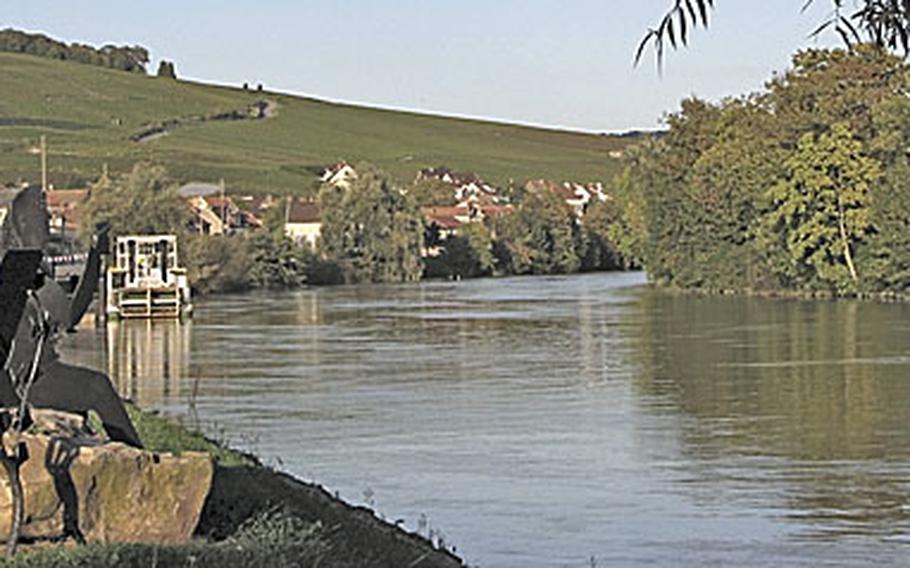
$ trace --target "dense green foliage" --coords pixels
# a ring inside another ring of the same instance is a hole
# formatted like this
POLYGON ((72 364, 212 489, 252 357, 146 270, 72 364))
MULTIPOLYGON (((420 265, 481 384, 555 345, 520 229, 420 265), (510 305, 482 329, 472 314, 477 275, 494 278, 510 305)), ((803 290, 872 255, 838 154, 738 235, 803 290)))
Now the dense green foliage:
POLYGON ((456 279, 486 276, 492 274, 497 263, 493 251, 493 240, 489 229, 483 223, 468 223, 461 227, 457 236, 451 237, 444 241, 444 249, 438 260, 443 269, 441 275, 456 279))
POLYGON ((251 236, 247 241, 247 248, 251 263, 247 276, 250 286, 257 288, 295 288, 306 284, 308 280, 308 272, 311 266, 315 261, 313 253, 304 246, 296 244, 284 236, 266 232, 262 232, 251 236))
POLYGON ((253 287, 251 280, 253 271, 259 269, 256 260, 251 253, 249 240, 241 236, 227 235, 202 235, 191 233, 183 233, 180 239, 182 243, 181 261, 188 271, 188 277, 192 287, 197 293, 226 292, 239 292, 253 287))
POLYGON ((120 46, 106 45, 100 48, 78 43, 67 44, 53 39, 43 34, 34 34, 11 29, 0 30, 0 51, 26 54, 61 60, 70 61, 144 74, 149 58, 148 50, 140 46, 120 46))
POLYGON ((841 291, 849 291, 859 283, 852 250, 872 231, 868 201, 871 186, 880 178, 880 168, 877 161, 862 155, 862 146, 846 125, 839 123, 816 139, 814 134, 806 134, 800 140, 797 151, 786 162, 787 175, 768 190, 764 233, 778 235, 791 263, 787 273, 793 283, 820 281, 841 291))
POLYGON ((128 172, 114 176, 102 175, 99 180, 90 186, 90 196, 84 207, 83 231, 91 231, 96 224, 105 222, 111 225, 110 233, 112 240, 123 234, 183 234, 190 220, 190 211, 179 198, 177 186, 169 180, 163 167, 146 163, 138 163, 128 172))
POLYGON ((361 164, 357 166, 358 176, 348 188, 326 186, 320 191, 319 199, 322 216, 320 251, 327 259, 339 266, 346 282, 406 282, 419 280, 422 275, 421 249, 423 245, 423 223, 418 209, 411 198, 403 193, 394 183, 388 174, 368 164, 361 164))
POLYGON ((723 290, 793 291, 842 295, 907 292, 908 280, 907 228, 909 223, 906 147, 910 147, 910 108, 905 95, 910 79, 905 62, 868 45, 853 50, 809 50, 795 55, 792 69, 771 79, 766 91, 713 105, 696 99, 683 102, 681 111, 669 117, 669 132, 658 140, 650 140, 629 153, 627 170, 614 184, 622 209, 622 222, 613 225, 618 249, 642 259, 653 281, 677 286, 723 290))
POLYGON ((555 194, 548 192, 533 192, 524 198, 514 213, 496 220, 495 227, 496 238, 495 249, 499 271, 508 274, 556 274, 577 272, 582 265, 577 248, 579 236, 579 225, 571 208, 555 194))
POLYGON ((455 205, 455 198, 453 185, 443 181, 435 179, 419 179, 406 189, 408 194, 419 207, 439 206, 448 206, 455 205))
POLYGON ((614 197, 606 201, 593 201, 588 207, 581 222, 581 240, 577 247, 580 260, 580 268, 584 271, 631 269, 636 267, 636 262, 633 256, 623 253, 620 238, 629 231, 623 228, 624 219, 622 210, 617 199, 614 197))

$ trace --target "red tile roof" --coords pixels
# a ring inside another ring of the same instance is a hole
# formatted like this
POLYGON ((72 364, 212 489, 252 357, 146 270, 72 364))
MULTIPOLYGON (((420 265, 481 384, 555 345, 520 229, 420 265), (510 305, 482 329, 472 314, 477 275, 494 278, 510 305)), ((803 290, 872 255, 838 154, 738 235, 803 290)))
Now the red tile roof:
POLYGON ((45 199, 48 208, 63 207, 75 207, 81 204, 87 200, 89 195, 88 190, 80 190, 49 190, 45 192, 45 199))

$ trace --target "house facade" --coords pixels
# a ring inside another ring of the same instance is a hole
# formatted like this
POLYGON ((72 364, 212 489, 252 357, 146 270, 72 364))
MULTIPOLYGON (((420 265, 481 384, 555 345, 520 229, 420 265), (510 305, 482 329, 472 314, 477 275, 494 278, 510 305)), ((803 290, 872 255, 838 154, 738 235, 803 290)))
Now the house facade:
POLYGON ((185 198, 185 202, 193 213, 189 228, 193 231, 205 235, 226 235, 261 228, 263 223, 259 216, 238 206, 233 198, 219 195, 206 195, 185 198))
POLYGON ((530 193, 550 192, 556 195, 572 208, 578 217, 583 216, 589 204, 595 201, 605 201, 609 198, 600 182, 596 183, 583 184, 575 182, 556 182, 548 180, 539 179, 528 181, 523 188, 530 193))
POLYGON ((315 201, 302 198, 288 198, 285 205, 286 211, 284 230, 286 236, 299 244, 306 244, 313 248, 317 246, 321 233, 321 214, 319 206, 315 201))
POLYGON ((45 199, 49 217, 49 227, 51 232, 63 236, 76 234, 80 228, 83 215, 83 206, 90 196, 90 191, 82 189, 73 189, 71 190, 49 190, 45 192, 45 199))
POLYGON ((340 188, 349 189, 352 182, 357 179, 358 175, 356 171, 352 165, 345 161, 340 161, 325 168, 322 173, 320 179, 323 183, 340 188))
POLYGON ((433 168, 428 168, 418 171, 417 181, 437 181, 451 185, 453 189, 453 197, 456 202, 461 203, 492 204, 499 203, 501 200, 496 187, 486 182, 474 173, 463 173, 455 172, 445 167, 441 166, 433 168))

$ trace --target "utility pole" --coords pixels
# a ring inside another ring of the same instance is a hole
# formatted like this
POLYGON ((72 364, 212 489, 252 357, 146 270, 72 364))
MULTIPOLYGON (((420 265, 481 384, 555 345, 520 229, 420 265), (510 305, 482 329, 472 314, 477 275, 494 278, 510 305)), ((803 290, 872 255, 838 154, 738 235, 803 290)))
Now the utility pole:
POLYGON ((223 177, 220 181, 221 209, 221 213, 222 231, 224 235, 228 233, 226 224, 227 224, 226 220, 227 208, 225 198, 225 183, 223 177))
POLYGON ((42 134, 40 140, 41 157, 42 179, 42 189, 45 193, 48 189, 47 174, 47 159, 46 136, 42 134))

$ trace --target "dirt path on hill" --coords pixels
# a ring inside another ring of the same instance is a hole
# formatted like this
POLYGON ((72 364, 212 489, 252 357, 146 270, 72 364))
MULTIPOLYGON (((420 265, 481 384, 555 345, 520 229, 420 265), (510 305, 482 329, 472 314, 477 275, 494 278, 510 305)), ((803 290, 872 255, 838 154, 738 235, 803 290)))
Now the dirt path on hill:
POLYGON ((146 125, 142 130, 130 136, 130 140, 135 143, 144 144, 168 135, 175 130, 207 122, 264 120, 272 118, 277 115, 278 104, 275 100, 261 99, 243 108, 209 115, 192 115, 178 118, 168 119, 158 123, 146 125))

